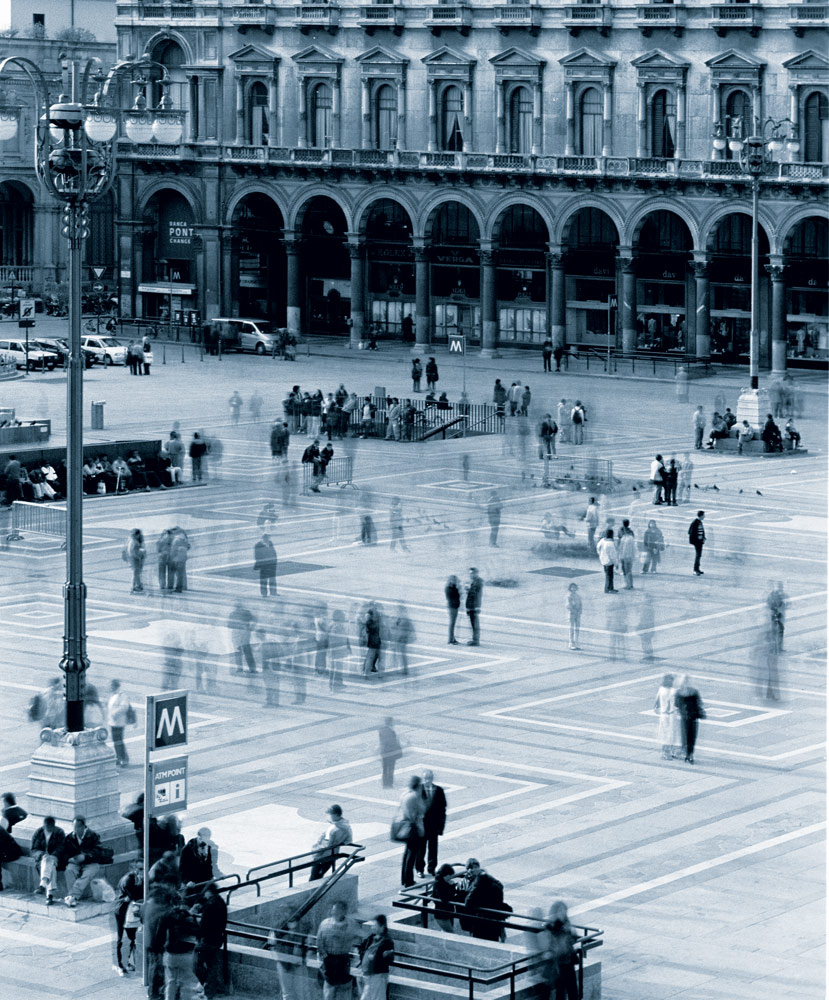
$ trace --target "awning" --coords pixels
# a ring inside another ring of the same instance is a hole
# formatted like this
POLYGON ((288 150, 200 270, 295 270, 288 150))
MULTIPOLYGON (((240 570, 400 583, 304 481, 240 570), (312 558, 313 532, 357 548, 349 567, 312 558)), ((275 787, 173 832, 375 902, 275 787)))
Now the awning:
POLYGON ((194 294, 195 290, 195 285, 178 283, 155 283, 151 284, 139 284, 138 291, 144 293, 151 293, 171 296, 169 295, 187 296, 194 294))

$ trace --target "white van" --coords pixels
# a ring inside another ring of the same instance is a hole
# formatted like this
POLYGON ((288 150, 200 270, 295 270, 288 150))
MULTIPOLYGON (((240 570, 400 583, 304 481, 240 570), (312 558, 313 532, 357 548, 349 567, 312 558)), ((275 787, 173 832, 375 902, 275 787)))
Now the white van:
POLYGON ((34 340, 30 341, 28 353, 28 366, 25 340, 11 339, 1 339, 0 344, 0 355, 7 355, 15 361, 17 368, 22 369, 28 367, 28 370, 44 368, 51 371, 57 366, 59 359, 57 353, 39 347, 34 340))
POLYGON ((211 321, 219 331, 222 339, 223 350, 232 349, 252 351, 260 355, 272 353, 275 337, 271 324, 263 320, 240 318, 225 318, 217 317, 211 321))

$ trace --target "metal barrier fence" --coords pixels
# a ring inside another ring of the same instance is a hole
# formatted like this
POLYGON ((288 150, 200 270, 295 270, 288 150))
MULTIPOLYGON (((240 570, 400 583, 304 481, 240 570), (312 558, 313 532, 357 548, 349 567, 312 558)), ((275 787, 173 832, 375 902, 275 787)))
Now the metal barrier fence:
POLYGON ((23 532, 42 534, 63 539, 61 549, 65 548, 66 522, 66 508, 62 506, 45 505, 24 501, 14 501, 12 505, 12 531, 7 537, 7 541, 18 541, 24 538, 23 532))
MULTIPOLYGON (((461 436, 504 433, 505 419, 494 404, 485 403, 451 402, 440 408, 433 403, 427 404, 424 398, 415 397, 408 400, 415 411, 413 420, 407 420, 404 412, 399 419, 396 440, 420 441, 437 435, 433 433, 453 423, 462 417, 467 418, 455 426, 455 436, 461 436)), ((375 398, 371 399, 376 408, 373 419, 366 424, 359 409, 352 412, 349 424, 349 431, 358 436, 385 437, 388 431, 388 412, 385 399, 375 398)))
POLYGON ((591 487, 607 486, 612 487, 614 482, 613 477, 613 464, 611 460, 588 457, 583 459, 566 457, 561 457, 557 460, 549 461, 549 479, 559 484, 571 484, 577 489, 582 485, 591 487))
POLYGON ((311 490, 317 490, 324 485, 328 486, 337 485, 341 487, 352 486, 353 460, 350 456, 344 457, 335 457, 330 460, 323 473, 317 474, 315 470, 315 465, 311 463, 303 463, 303 494, 311 490))

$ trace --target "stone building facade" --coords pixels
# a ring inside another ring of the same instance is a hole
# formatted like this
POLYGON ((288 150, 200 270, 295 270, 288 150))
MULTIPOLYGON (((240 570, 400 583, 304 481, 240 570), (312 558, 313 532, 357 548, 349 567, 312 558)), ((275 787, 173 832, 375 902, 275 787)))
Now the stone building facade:
MULTIPOLYGON (((762 182, 759 218, 761 347, 763 364, 827 357, 827 185, 829 181, 829 65, 824 48, 828 8, 808 3, 497 3, 226 2, 199 0, 183 3, 118 0, 118 57, 146 53, 166 68, 171 99, 187 114, 181 146, 122 144, 118 185, 118 263, 123 314, 153 318, 170 302, 183 321, 228 314, 259 317, 299 332, 363 335, 369 325, 398 338, 411 317, 419 346, 439 342, 458 329, 485 353, 504 345, 538 345, 548 336, 567 345, 670 350, 694 356, 745 359, 749 329, 751 185, 729 145, 770 119, 787 119, 798 150, 784 146, 762 182)), ((155 70, 145 89, 150 104, 161 96, 155 70)))

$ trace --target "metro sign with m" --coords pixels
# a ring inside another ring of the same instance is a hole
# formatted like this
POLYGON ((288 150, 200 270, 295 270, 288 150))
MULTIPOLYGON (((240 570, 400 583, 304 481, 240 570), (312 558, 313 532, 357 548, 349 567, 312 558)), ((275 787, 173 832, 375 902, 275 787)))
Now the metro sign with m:
POLYGON ((187 691, 179 691, 172 693, 156 696, 154 700, 153 723, 150 742, 150 750, 161 749, 186 744, 187 740, 187 691))

